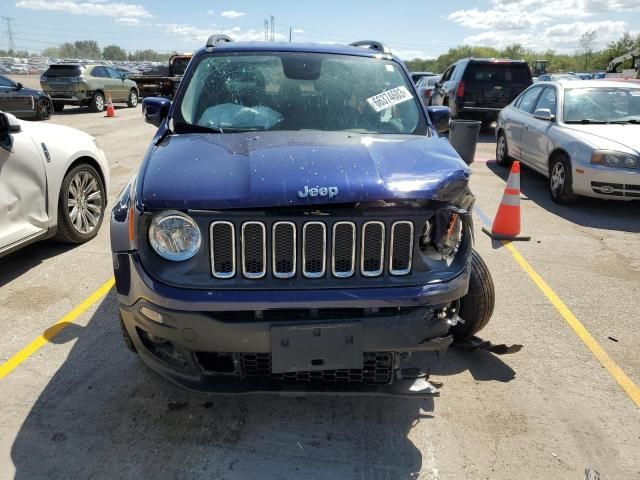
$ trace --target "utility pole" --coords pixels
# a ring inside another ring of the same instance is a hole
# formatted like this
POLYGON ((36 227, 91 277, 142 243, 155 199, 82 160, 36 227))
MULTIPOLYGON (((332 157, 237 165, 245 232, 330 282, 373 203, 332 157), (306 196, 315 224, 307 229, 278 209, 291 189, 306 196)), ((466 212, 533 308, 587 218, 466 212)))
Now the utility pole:
POLYGON ((268 41, 268 35, 269 27, 269 23, 267 19, 264 19, 264 38, 265 42, 268 41))
POLYGON ((270 16, 271 26, 271 41, 274 41, 275 39, 275 19, 273 15, 270 16))
POLYGON ((289 41, 291 44, 292 40, 292 28, 290 25, 289 30, 289 41))
POLYGON ((13 37, 12 24, 14 18, 10 17, 9 17, 4 16, 0 17, 6 24, 6 33, 8 37, 8 42, 10 52, 11 51, 15 51, 15 46, 13 37))

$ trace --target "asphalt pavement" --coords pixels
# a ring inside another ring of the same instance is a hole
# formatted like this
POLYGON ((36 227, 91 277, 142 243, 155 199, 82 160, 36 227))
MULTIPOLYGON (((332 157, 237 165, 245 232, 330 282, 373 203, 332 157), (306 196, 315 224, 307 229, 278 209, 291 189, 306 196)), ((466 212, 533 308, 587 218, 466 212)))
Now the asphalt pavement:
MULTIPOLYGON (((480 228, 495 215, 509 171, 495 165, 492 131, 481 134, 471 184, 477 199, 475 246, 490 268, 496 287, 496 309, 490 324, 479 336, 495 345, 522 346, 513 353, 451 350, 432 370, 432 379, 443 384, 440 398, 422 400, 388 397, 293 396, 207 396, 180 390, 147 369, 121 342, 113 288, 77 317, 67 315, 112 277, 107 221, 94 241, 73 247, 48 241, 35 244, 0 260, 0 365, 4 364, 40 337, 45 341, 0 381, 0 479, 140 478, 221 479, 505 479, 526 478, 583 479, 598 472, 601 479, 640 479, 640 409, 632 387, 640 385, 640 204, 585 199, 573 206, 558 206, 549 199, 544 178, 524 167, 521 175, 523 232, 533 239, 506 246, 480 233, 480 228), (57 333, 49 327, 61 320, 70 324, 57 333)), ((139 164, 155 129, 142 121, 141 109, 119 106, 115 118, 70 107, 49 122, 77 127, 96 137, 111 165, 110 205, 139 164)))

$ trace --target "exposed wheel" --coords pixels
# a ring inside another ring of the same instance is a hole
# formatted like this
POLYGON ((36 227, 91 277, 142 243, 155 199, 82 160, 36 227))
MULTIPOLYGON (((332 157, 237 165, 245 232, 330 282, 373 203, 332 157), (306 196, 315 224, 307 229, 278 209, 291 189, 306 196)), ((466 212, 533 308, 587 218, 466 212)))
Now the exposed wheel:
POLYGON ((124 343, 129 350, 135 353, 137 353, 137 351, 121 317, 119 317, 120 327, 120 328, 124 343))
POLYGON ((100 112, 104 111, 105 105, 105 98, 103 93, 101 92, 96 92, 93 96, 91 101, 90 106, 91 111, 96 112, 100 112))
POLYGON ((509 155, 507 142, 505 134, 501 131, 498 135, 496 146, 496 163, 501 166, 510 166, 513 160, 509 155))
POLYGON ((58 113, 63 111, 63 110, 65 106, 63 103, 55 102, 53 102, 53 104, 54 112, 58 113))
POLYGON ((64 178, 60 189, 58 209, 58 229, 55 239, 67 243, 83 243, 95 237, 99 230, 103 220, 106 203, 105 190, 101 177, 93 166, 86 164, 80 164, 69 171, 64 178))
POLYGON ((465 323, 459 323, 455 326, 451 328, 450 332, 456 341, 464 340, 472 336, 484 328, 490 320, 494 309, 495 299, 494 285, 488 268, 478 253, 473 250, 471 261, 471 272, 468 293, 460 301, 459 316, 463 319, 465 323))
POLYGON ((51 100, 47 98, 41 98, 38 102, 36 108, 37 118, 40 120, 46 120, 50 119, 52 115, 54 110, 54 106, 51 100))
POLYGON ((575 203, 577 196, 573 193, 572 184, 572 176, 571 163, 568 157, 562 153, 558 153, 552 157, 549 163, 549 181, 548 185, 550 195, 553 201, 559 204, 568 204, 575 203))
POLYGON ((138 102, 138 95, 135 89, 131 89, 128 99, 127 103, 128 107, 132 108, 137 106, 138 102))

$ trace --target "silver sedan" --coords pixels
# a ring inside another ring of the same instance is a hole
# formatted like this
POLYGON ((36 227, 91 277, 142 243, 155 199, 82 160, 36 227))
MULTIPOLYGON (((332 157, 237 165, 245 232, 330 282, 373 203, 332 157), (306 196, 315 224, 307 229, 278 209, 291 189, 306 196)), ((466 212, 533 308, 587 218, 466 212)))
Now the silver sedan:
POLYGON ((580 81, 540 82, 531 86, 500 112, 496 127, 496 159, 498 164, 508 166, 514 158, 549 178, 548 186, 551 197, 555 202, 566 204, 574 202, 579 195, 599 198, 629 200, 640 200, 640 84, 613 81, 587 80, 580 81))

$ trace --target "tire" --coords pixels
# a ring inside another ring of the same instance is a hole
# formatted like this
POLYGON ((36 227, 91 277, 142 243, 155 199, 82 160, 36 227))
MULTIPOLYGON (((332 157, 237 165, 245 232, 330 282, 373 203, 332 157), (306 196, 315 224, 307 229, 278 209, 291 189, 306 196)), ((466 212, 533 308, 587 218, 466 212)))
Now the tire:
POLYGON ((103 221, 106 204, 105 189, 102 179, 94 167, 88 164, 80 164, 68 171, 63 180, 60 191, 58 205, 58 222, 55 240, 66 243, 83 243, 90 240, 96 236, 103 221))
POLYGON ((474 250, 471 257, 471 270, 468 293, 460 299, 460 303, 459 316, 463 319, 465 323, 459 323, 451 328, 450 332, 453 336, 455 341, 460 341, 468 339, 481 330, 487 325, 493 313, 495 301, 495 294, 493 281, 487 266, 478 253, 474 250))
POLYGON ((38 120, 46 120, 50 119, 53 114, 54 110, 54 106, 52 101, 46 98, 42 98, 38 100, 36 108, 36 112, 38 120))
POLYGON ((63 111, 63 110, 65 106, 63 103, 55 102, 53 102, 53 104, 54 112, 58 113, 63 111))
POLYGON ((93 96, 90 103, 89 107, 92 112, 100 112, 104 111, 105 107, 105 98, 103 92, 96 92, 93 96))
POLYGON ((548 190, 552 200, 556 203, 561 204, 571 204, 576 202, 578 198, 573 192, 572 185, 572 171, 571 162, 565 153, 558 153, 551 158, 549 164, 548 190))
POLYGON ((501 131, 498 135, 496 146, 496 163, 501 166, 507 167, 511 165, 513 161, 513 158, 509 156, 507 141, 505 134, 501 131))
POLYGON ((119 318, 120 328, 124 343, 129 350, 134 353, 138 353, 129 334, 125 326, 121 316, 119 318))
POLYGON ((135 89, 131 89, 129 93, 127 104, 129 108, 133 108, 137 106, 139 101, 138 93, 135 89))

